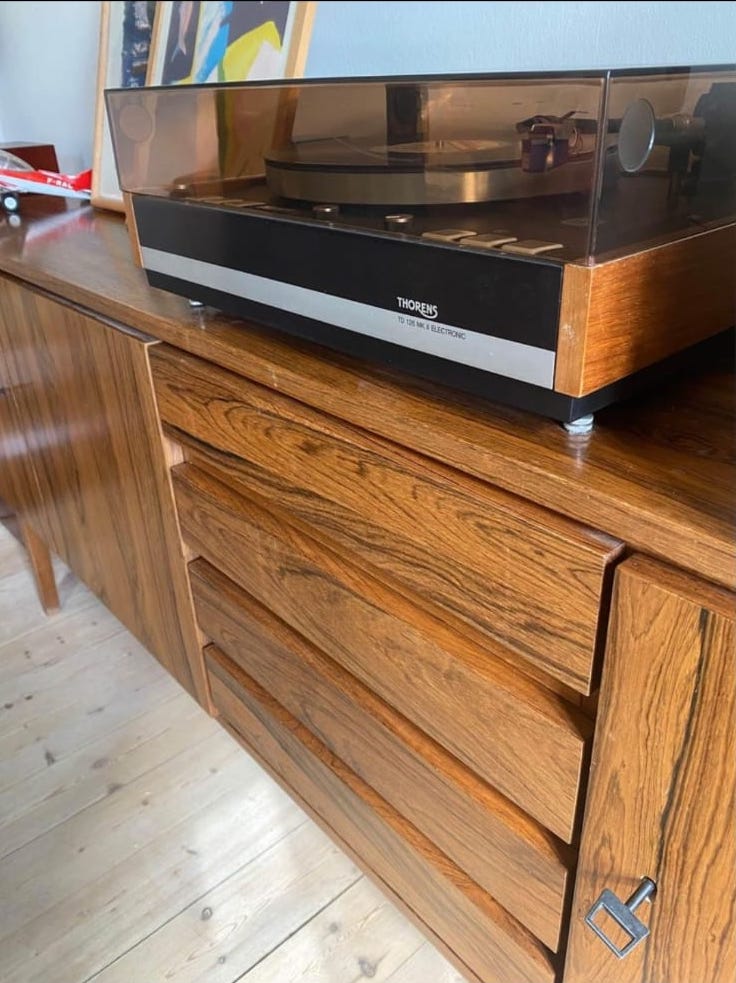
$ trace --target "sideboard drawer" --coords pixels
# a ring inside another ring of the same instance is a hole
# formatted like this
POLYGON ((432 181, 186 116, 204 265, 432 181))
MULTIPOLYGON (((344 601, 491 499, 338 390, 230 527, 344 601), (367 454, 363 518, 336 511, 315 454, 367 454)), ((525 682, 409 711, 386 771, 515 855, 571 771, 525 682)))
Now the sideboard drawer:
POLYGON ((199 625, 208 637, 336 755, 552 950, 558 947, 573 853, 400 715, 355 678, 287 626, 206 561, 198 559, 189 568, 199 625))
POLYGON ((578 794, 591 724, 561 699, 531 681, 486 650, 459 637, 444 625, 292 526, 280 515, 241 495, 188 463, 174 468, 174 485, 184 537, 194 554, 204 557, 290 626, 359 679, 546 828, 569 842, 575 834, 578 794))
POLYGON ((312 534, 366 564, 400 589, 408 588, 415 599, 482 644, 486 638, 501 644, 506 657, 518 664, 521 659, 584 695, 591 691, 600 619, 607 591, 607 568, 620 551, 620 542, 384 441, 202 360, 162 346, 151 354, 159 408, 175 439, 195 446, 207 469, 248 493, 258 493, 308 524, 312 534))
POLYGON ((464 972, 476 983, 552 983, 556 978, 555 961, 547 949, 416 829, 404 819, 249 676, 212 645, 206 651, 206 662, 211 681, 213 702, 223 722, 270 771, 325 825, 331 835, 357 853, 364 867, 396 899, 428 935, 464 966, 464 972))

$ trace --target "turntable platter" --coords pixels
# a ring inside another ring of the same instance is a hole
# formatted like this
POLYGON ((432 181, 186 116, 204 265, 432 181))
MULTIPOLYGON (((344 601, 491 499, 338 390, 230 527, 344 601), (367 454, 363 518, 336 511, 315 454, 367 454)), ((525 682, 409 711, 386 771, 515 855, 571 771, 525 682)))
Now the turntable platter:
POLYGON ((578 191, 590 177, 590 161, 585 161, 544 174, 527 174, 521 170, 519 145, 508 141, 489 139, 457 139, 380 144, 335 138, 292 143, 286 148, 271 151, 264 157, 267 182, 272 193, 284 198, 312 202, 328 202, 334 204, 412 206, 476 203, 578 191))
MULTIPOLYGON (((508 141, 496 140, 473 140, 447 139, 431 141, 427 140, 377 146, 372 149, 377 153, 388 155, 407 155, 428 157, 437 162, 448 163, 453 160, 464 158, 468 159, 472 156, 477 159, 484 155, 491 155, 498 157, 502 154, 506 161, 514 148, 508 141)), ((489 161, 494 158, 488 157, 489 161)))

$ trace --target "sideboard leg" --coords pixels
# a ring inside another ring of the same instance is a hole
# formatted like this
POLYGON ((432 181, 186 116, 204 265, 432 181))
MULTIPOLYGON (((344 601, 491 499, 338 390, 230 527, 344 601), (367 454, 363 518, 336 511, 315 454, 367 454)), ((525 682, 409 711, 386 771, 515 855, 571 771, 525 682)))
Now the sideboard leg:
POLYGON ((46 614, 54 613, 60 609, 60 602, 49 550, 30 525, 24 519, 19 519, 19 529, 22 542, 27 552, 38 596, 43 609, 46 614))

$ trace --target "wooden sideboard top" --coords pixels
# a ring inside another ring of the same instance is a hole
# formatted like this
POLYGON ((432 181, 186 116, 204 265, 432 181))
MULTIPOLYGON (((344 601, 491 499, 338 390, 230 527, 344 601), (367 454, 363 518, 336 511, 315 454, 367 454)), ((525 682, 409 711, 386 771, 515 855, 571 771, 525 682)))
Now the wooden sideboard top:
POLYGON ((148 286, 144 273, 133 265, 127 232, 121 216, 61 202, 24 198, 22 226, 0 231, 0 271, 96 314, 207 359, 287 395, 625 541, 632 548, 654 555, 732 588, 736 586, 736 449, 734 364, 661 386, 656 393, 599 412, 592 435, 571 438, 559 424, 534 415, 495 405, 349 358, 205 309, 192 311, 183 299, 148 286))

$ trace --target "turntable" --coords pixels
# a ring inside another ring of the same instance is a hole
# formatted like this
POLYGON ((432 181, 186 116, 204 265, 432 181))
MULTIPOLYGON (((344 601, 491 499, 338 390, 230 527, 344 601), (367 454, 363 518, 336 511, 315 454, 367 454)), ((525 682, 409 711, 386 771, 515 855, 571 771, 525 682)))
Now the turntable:
POLYGON ((721 67, 477 76, 295 81, 110 90, 107 101, 121 186, 129 195, 143 265, 152 284, 327 346, 569 422, 580 418, 694 359, 735 322, 734 275, 736 268, 736 66, 721 67))

